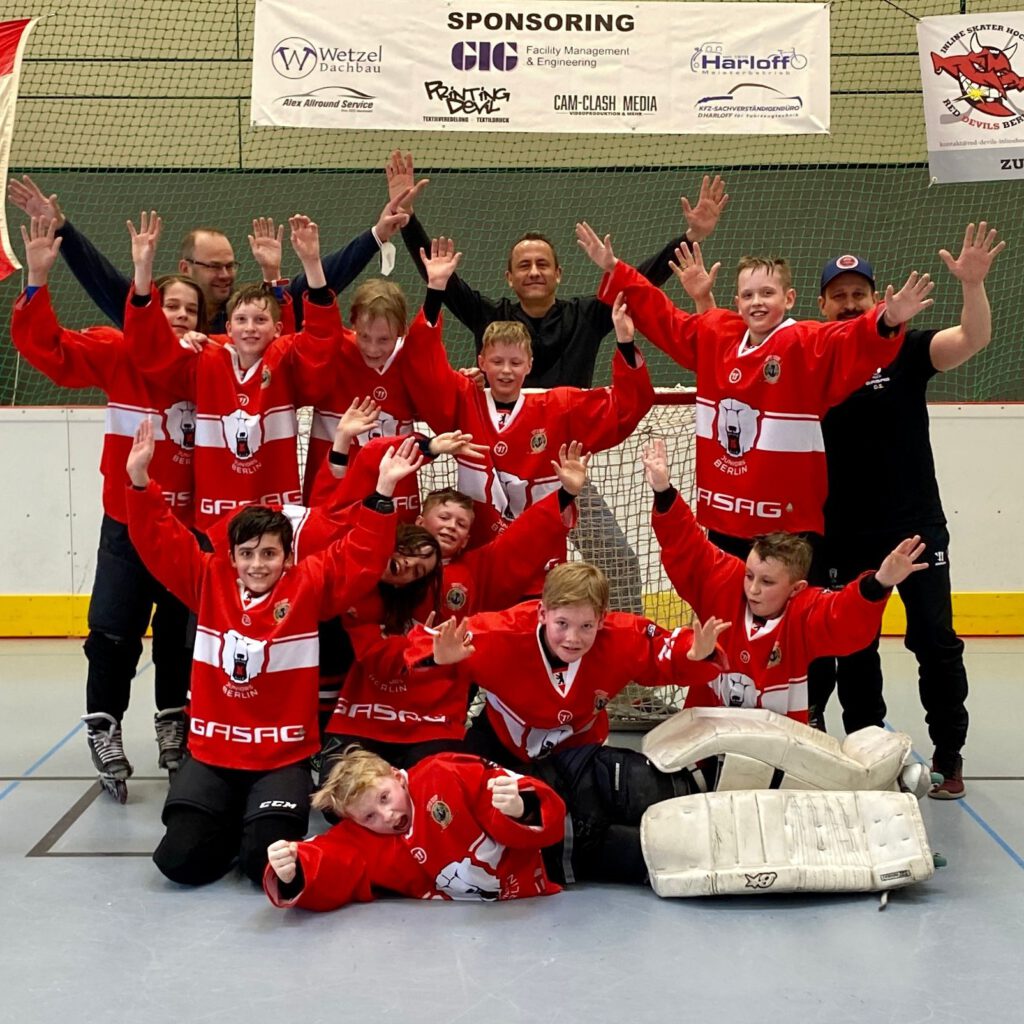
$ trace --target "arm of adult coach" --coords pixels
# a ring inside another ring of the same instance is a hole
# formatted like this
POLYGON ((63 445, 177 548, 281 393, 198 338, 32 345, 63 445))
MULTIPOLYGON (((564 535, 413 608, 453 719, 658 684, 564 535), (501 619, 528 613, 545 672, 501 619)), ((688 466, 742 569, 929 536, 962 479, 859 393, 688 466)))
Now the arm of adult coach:
POLYGON ((21 180, 11 179, 8 185, 8 199, 31 217, 44 217, 57 223, 56 235, 62 239, 61 253, 73 275, 102 312, 119 327, 123 325, 125 304, 131 283, 130 278, 117 269, 93 244, 86 236, 77 230, 65 216, 58 201, 57 194, 46 196, 30 176, 24 175, 21 180))

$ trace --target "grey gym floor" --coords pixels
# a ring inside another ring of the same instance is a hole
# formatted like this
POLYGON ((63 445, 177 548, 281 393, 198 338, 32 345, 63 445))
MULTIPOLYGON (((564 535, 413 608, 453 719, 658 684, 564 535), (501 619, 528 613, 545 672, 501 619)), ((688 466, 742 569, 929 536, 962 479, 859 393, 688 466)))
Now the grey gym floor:
MULTIPOLYGON (((587 885, 551 898, 492 905, 385 900, 322 915, 275 910, 248 882, 234 876, 195 892, 178 888, 161 877, 148 857, 160 834, 159 814, 167 782, 157 771, 152 726, 152 670, 145 654, 126 725, 126 745, 137 770, 126 807, 97 791, 79 719, 84 698, 84 661, 78 641, 0 641, 0 910, 4 929, 0 965, 0 1021, 35 1022, 314 1022, 395 1020, 404 1022, 679 1022, 1019 1022, 1024 1020, 1024 808, 1024 724, 1019 677, 1024 639, 968 640, 972 725, 965 761, 969 795, 960 802, 922 801, 931 842, 950 862, 931 881, 894 893, 883 913, 875 895, 660 900, 650 890, 587 885)), ((896 640, 883 642, 891 725, 910 732, 921 757, 931 753, 916 694, 915 665, 896 640)))

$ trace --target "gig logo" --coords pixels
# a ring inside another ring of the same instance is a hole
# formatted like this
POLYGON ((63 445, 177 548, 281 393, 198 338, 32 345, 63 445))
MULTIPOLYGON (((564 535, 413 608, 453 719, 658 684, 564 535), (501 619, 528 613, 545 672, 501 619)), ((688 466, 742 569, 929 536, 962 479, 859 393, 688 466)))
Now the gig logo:
POLYGON ((512 71, 518 64, 517 46, 516 42, 505 42, 493 43, 489 41, 481 42, 458 42, 451 48, 451 65, 459 71, 492 71, 505 72, 512 71))
POLYGON ((300 37, 288 37, 275 44, 272 53, 272 65, 278 74, 289 79, 301 79, 310 74, 317 66, 317 50, 310 41, 300 37))

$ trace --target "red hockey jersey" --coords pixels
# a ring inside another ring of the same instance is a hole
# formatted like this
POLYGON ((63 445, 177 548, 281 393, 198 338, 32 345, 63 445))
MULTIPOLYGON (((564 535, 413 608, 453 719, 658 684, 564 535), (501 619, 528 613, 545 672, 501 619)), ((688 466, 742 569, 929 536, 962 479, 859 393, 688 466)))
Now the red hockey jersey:
POLYGON ((540 849, 560 842, 564 833, 565 805, 553 790, 539 780, 524 777, 470 755, 441 754, 425 759, 408 771, 407 782, 414 814, 408 833, 394 836, 376 834, 352 822, 345 820, 325 834, 298 844, 298 857, 305 885, 298 896, 287 901, 280 896, 278 878, 268 863, 264 878, 264 889, 275 906, 297 906, 320 911, 332 910, 351 902, 373 900, 376 891, 386 890, 416 899, 467 900, 511 900, 558 893, 561 887, 547 877, 540 849), (520 791, 533 793, 538 798, 540 823, 527 826, 493 808, 487 780, 503 776, 516 777, 520 791))
POLYGON ((483 459, 458 458, 458 489, 475 500, 476 512, 470 544, 474 547, 492 538, 527 508, 560 486, 551 464, 563 443, 579 440, 587 451, 603 451, 627 439, 651 406, 655 397, 646 365, 638 353, 638 366, 632 369, 618 351, 612 363, 612 386, 596 389, 556 388, 542 392, 521 394, 512 411, 497 410, 489 390, 481 391, 473 382, 450 367, 439 341, 434 348, 429 388, 422 393, 426 422, 437 432, 458 429, 472 434, 476 443, 491 446, 483 459))
MULTIPOLYGON (((500 740, 522 761, 544 756, 554 749, 604 742, 609 732, 606 704, 628 684, 685 686, 710 681, 722 671, 724 659, 692 661, 685 657, 693 642, 691 629, 668 630, 638 615, 608 612, 592 647, 583 657, 563 670, 553 670, 542 649, 538 616, 539 601, 529 601, 501 613, 482 613, 465 619, 476 651, 456 668, 487 691, 485 712, 500 740)), ((436 667, 418 667, 432 655, 432 635, 420 626, 411 633, 407 662, 416 672, 436 672, 436 667)))
MULTIPOLYGON (((406 435, 412 432, 414 419, 423 418, 417 410, 417 396, 430 386, 429 344, 441 345, 441 322, 434 326, 429 324, 420 310, 404 337, 399 339, 392 355, 380 371, 367 366, 359 351, 354 332, 344 327, 342 339, 334 351, 324 382, 326 399, 313 411, 305 475, 304 492, 307 497, 306 504, 314 506, 330 500, 336 482, 326 461, 341 417, 354 399, 371 398, 382 407, 377 425, 358 439, 360 447, 376 437, 406 435)), ((358 449, 354 444, 350 457, 350 464, 358 449)), ((405 498, 414 492, 403 492, 395 496, 405 498)))
MULTIPOLYGON (((103 507, 106 514, 121 523, 127 522, 125 496, 128 479, 125 467, 137 427, 147 417, 153 423, 155 443, 152 471, 164 488, 164 499, 179 520, 190 526, 193 520, 192 461, 196 435, 195 404, 173 393, 158 380, 145 379, 136 367, 132 353, 121 331, 110 327, 95 327, 80 333, 60 327, 53 309, 48 287, 41 287, 29 301, 23 292, 15 304, 11 328, 13 344, 29 363, 59 386, 74 388, 98 387, 107 397, 104 440, 100 468, 103 478, 103 507)), ((177 350, 179 341, 168 327, 165 343, 177 350)), ((156 308, 166 327, 166 320, 158 302, 156 308)))
POLYGON ((308 557, 286 571, 268 594, 245 598, 226 552, 202 553, 194 537, 170 516, 160 499, 159 485, 152 481, 147 490, 126 490, 130 538, 150 572, 196 614, 198 619, 190 694, 190 752, 201 762, 227 768, 269 770, 309 758, 320 748, 317 715, 319 648, 317 624, 348 606, 354 593, 363 593, 380 575, 394 546, 394 518, 361 508, 350 531, 321 555, 308 557))
POLYGON ((691 687, 687 695, 686 706, 764 707, 804 723, 808 721, 807 673, 810 661, 818 657, 851 654, 868 645, 879 631, 887 598, 872 602, 862 596, 857 579, 835 593, 811 586, 792 596, 780 615, 762 624, 751 615, 744 592, 745 562, 716 548, 707 538, 684 501, 678 497, 666 513, 653 513, 654 530, 662 549, 662 561, 674 588, 702 621, 712 615, 733 623, 718 640, 725 653, 728 667, 704 687, 691 687))
POLYGON ((179 346, 156 300, 141 308, 128 300, 124 331, 139 364, 149 378, 162 380, 178 397, 194 399, 197 411, 195 466, 196 526, 203 531, 223 514, 251 503, 278 504, 301 503, 298 474, 296 407, 316 402, 323 394, 325 374, 342 329, 336 302, 324 307, 307 302, 303 332, 274 339, 256 364, 242 372, 233 346, 208 344, 199 355, 179 346))
POLYGON ((610 305, 619 292, 625 293, 636 327, 674 360, 697 374, 696 435, 697 516, 702 525, 725 534, 745 538, 774 531, 823 533, 827 477, 821 421, 825 413, 860 387, 876 368, 890 363, 902 345, 903 329, 887 339, 877 332, 884 305, 849 322, 785 321, 761 344, 751 348, 745 323, 736 312, 719 308, 696 316, 679 310, 664 293, 621 261, 601 282, 598 295, 610 305))
MULTIPOLYGON (((447 667, 410 671, 406 664, 408 637, 384 634, 376 622, 355 623, 356 615, 371 615, 380 606, 364 601, 343 618, 356 655, 326 730, 331 733, 362 736, 385 742, 416 743, 437 739, 461 738, 465 730, 469 680, 447 667)), ((521 598, 525 588, 549 560, 555 559, 575 518, 575 506, 560 512, 557 494, 551 494, 530 508, 505 531, 489 543, 458 556, 444 566, 442 615, 459 619, 476 612, 502 610, 521 598)))

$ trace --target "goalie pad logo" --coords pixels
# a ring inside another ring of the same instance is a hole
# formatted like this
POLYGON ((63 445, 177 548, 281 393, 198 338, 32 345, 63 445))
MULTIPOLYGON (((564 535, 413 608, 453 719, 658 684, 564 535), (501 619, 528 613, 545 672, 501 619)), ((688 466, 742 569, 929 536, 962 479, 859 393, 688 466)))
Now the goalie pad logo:
POLYGON ((717 436, 720 444, 730 458, 739 459, 754 447, 757 435, 760 412, 745 403, 733 398, 726 398, 719 403, 717 419, 717 436))
POLYGON ((769 889, 776 881, 778 876, 776 872, 770 872, 766 871, 751 875, 745 875, 746 882, 745 887, 752 889, 769 889))

